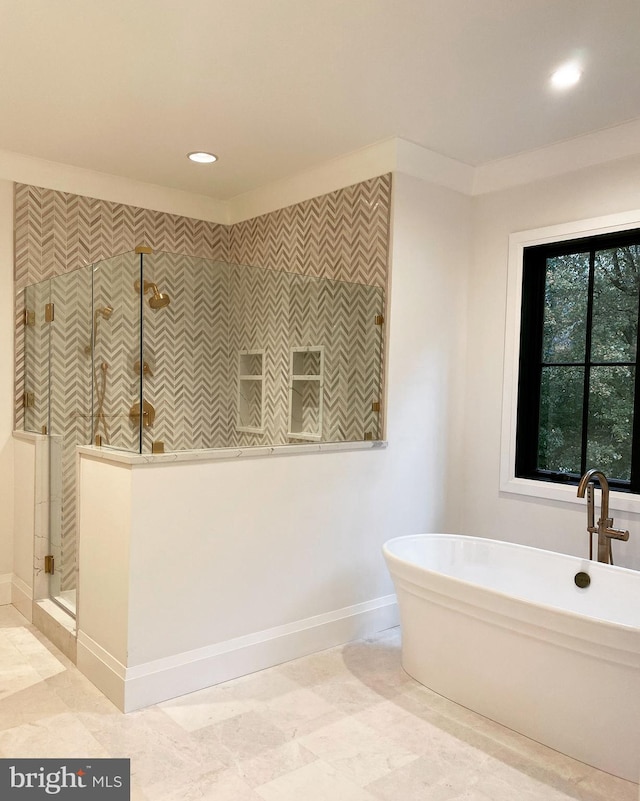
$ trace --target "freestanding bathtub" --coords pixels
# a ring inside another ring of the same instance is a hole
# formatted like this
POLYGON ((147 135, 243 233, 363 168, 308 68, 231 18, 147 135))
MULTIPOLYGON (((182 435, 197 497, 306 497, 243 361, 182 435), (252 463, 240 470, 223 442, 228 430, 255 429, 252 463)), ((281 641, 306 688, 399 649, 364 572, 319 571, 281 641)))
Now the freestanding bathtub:
POLYGON ((640 761, 640 572, 519 545, 467 536, 427 534, 395 538, 384 544, 384 554, 397 591, 402 631, 402 664, 408 674, 437 693, 563 753, 625 779, 638 782, 640 761), (573 580, 580 571, 590 575, 590 586, 580 589, 573 580))

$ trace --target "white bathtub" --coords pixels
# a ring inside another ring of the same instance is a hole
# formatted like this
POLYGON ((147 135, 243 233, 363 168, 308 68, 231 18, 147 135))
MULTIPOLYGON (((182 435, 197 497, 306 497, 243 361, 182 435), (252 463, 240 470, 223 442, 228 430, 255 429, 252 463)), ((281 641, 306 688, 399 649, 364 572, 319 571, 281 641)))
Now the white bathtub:
POLYGON ((640 572, 514 544, 459 535, 428 534, 391 539, 384 545, 384 554, 396 587, 401 619, 403 668, 416 680, 440 694, 552 748, 622 778, 638 782, 640 761, 640 572), (576 572, 586 571, 592 579, 589 588, 579 589, 574 582, 576 572))

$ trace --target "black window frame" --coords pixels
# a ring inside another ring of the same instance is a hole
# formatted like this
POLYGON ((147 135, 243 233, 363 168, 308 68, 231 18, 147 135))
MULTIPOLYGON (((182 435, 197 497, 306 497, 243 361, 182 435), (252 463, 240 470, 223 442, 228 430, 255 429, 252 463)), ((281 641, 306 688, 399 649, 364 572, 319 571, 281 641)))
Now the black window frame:
MULTIPOLYGON (((537 466, 540 423, 540 401, 543 363, 542 353, 547 258, 589 252, 589 271, 588 302, 583 405, 581 461, 581 474, 595 465, 586 464, 589 370, 601 363, 590 360, 595 254, 597 250, 633 245, 640 246, 640 227, 612 233, 578 237, 567 240, 523 247, 523 260, 521 319, 517 405, 515 477, 565 484, 577 484, 581 475, 541 469, 537 466)), ((635 362, 624 363, 634 365, 635 374, 630 481, 611 478, 610 485, 613 489, 640 495, 640 294, 639 290, 635 362)), ((612 366, 619 363, 606 362, 612 366)))

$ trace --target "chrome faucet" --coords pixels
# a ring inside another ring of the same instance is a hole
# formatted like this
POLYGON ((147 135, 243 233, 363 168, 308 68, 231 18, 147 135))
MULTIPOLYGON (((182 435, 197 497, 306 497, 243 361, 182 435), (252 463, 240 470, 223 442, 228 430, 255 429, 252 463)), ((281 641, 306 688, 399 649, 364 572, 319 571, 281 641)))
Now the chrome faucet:
POLYGON ((577 492, 578 497, 583 498, 587 493, 587 508, 588 522, 587 529, 590 535, 590 549, 589 558, 593 560, 592 533, 598 533, 597 561, 613 565, 611 541, 615 539, 625 541, 629 540, 629 531, 616 529, 613 528, 613 518, 609 516, 609 484, 604 474, 596 469, 590 469, 580 479, 577 492), (600 517, 596 526, 594 523, 594 479, 599 481, 601 492, 601 504, 600 517))

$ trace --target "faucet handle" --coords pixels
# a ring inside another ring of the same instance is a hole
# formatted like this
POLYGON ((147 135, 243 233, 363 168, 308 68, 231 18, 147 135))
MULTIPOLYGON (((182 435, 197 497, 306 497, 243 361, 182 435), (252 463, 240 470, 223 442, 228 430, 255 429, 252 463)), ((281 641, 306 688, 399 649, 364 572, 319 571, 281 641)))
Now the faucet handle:
MULTIPOLYGON (((629 530, 624 530, 614 529, 608 526, 607 525, 604 532, 605 536, 610 538, 624 541, 628 541, 629 537, 629 530)), ((614 521, 610 520, 611 524, 614 521)))

